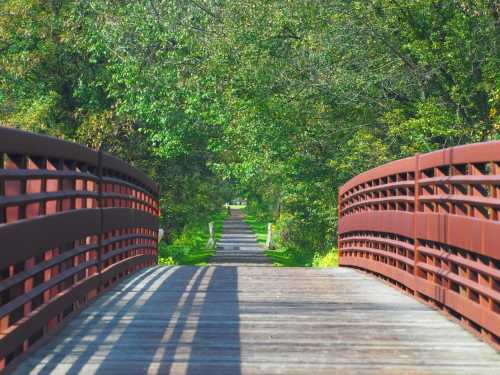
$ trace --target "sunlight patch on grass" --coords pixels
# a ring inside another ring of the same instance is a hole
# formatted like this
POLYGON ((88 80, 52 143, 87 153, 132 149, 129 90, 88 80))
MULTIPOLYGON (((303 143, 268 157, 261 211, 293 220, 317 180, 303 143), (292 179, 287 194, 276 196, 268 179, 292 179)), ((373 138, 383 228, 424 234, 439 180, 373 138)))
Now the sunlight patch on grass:
POLYGON ((318 252, 314 253, 304 252, 299 250, 284 248, 277 248, 279 249, 266 251, 266 255, 270 257, 274 265, 281 267, 315 267, 319 268, 338 267, 338 249, 333 249, 323 254, 318 252))
POLYGON ((244 210, 246 207, 246 205, 230 205, 228 206, 232 209, 239 209, 244 210))
POLYGON ((325 268, 332 267, 337 267, 339 264, 339 256, 338 249, 334 248, 329 251, 323 254, 317 253, 314 254, 312 264, 313 267, 325 268))

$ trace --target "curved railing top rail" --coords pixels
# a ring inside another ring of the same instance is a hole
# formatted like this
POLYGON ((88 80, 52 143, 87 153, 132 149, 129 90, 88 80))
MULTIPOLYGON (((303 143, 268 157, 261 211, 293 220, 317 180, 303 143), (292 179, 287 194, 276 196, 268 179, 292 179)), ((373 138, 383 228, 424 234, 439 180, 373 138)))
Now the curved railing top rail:
POLYGON ((363 183, 373 180, 400 173, 405 172, 411 172, 415 170, 415 157, 410 157, 404 159, 396 160, 383 165, 369 170, 362 173, 352 178, 342 186, 339 189, 339 193, 342 195, 354 187, 363 183))
MULTIPOLYGON (((78 144, 44 135, 35 134, 20 130, 0 126, 0 138, 2 141, 2 147, 0 152, 10 154, 29 155, 33 157, 46 157, 69 160, 79 163, 85 163, 97 168, 99 160, 99 152, 78 144)), ((129 179, 137 185, 141 186, 153 194, 158 194, 159 189, 157 184, 145 173, 131 166, 125 162, 105 152, 102 152, 102 167, 110 170, 115 174, 122 174, 122 178, 129 179)))
POLYGON ((147 175, 124 162, 102 151, 95 151, 80 145, 41 135, 0 127, 0 371, 10 364, 20 360, 28 350, 75 312, 121 278, 141 268, 156 264, 157 260, 159 201, 158 187, 147 175))
POLYGON ((103 168, 108 169, 116 174, 116 173, 121 174, 123 179, 126 176, 132 178, 136 183, 141 185, 151 193, 155 195, 159 193, 159 185, 152 181, 150 177, 146 174, 140 170, 136 168, 131 166, 125 162, 118 158, 103 151, 102 164, 103 168))
POLYGON ((449 148, 392 162, 365 172, 348 181, 339 191, 339 235, 340 265, 358 267, 372 272, 389 280, 398 286, 440 308, 500 347, 500 140, 449 148))
POLYGON ((48 136, 31 133, 24 131, 0 126, 1 153, 41 156, 45 157, 48 155, 55 158, 68 158, 70 154, 72 159, 97 166, 96 152, 84 146, 73 143, 48 136))
MULTIPOLYGON (((480 163, 491 162, 497 160, 500 147, 500 141, 492 141, 487 142, 458 146, 444 149, 424 154, 419 154, 419 169, 424 170, 430 168, 455 164, 480 163)), ((354 187, 363 183, 373 180, 401 173, 410 172, 414 172, 416 168, 416 161, 417 155, 403 159, 399 159, 369 170, 354 177, 347 182, 339 189, 339 193, 343 194, 354 187)))

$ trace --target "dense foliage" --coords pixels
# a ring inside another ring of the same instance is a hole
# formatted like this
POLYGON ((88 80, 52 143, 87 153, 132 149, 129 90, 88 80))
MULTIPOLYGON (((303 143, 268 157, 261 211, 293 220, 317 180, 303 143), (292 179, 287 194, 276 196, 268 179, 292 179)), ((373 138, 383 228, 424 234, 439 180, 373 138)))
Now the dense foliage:
POLYGON ((286 1, 236 0, 4 0, 0 5, 0 123, 54 135, 107 149, 147 170, 162 184, 164 223, 170 233, 181 230, 192 218, 207 215, 233 194, 246 195, 253 208, 277 219, 283 243, 289 247, 319 251, 333 247, 336 223, 336 188, 355 174, 386 161, 447 146, 498 138, 500 102, 499 72, 500 4, 495 0, 290 0, 286 1))

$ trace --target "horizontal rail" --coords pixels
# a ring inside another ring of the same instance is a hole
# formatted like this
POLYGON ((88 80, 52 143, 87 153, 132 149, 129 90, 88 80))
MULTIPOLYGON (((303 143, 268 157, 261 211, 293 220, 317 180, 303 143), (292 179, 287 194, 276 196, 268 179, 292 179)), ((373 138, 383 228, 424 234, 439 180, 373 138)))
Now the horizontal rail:
POLYGON ((41 252, 54 248, 63 243, 69 242, 75 239, 85 238, 99 232, 100 228, 100 209, 82 209, 75 212, 64 212, 49 216, 44 216, 29 220, 25 220, 0 226, 0 244, 2 244, 2 255, 0 258, 0 269, 5 269, 26 259, 37 256, 41 252), (12 246, 16 251, 9 250, 12 246))
POLYGON ((0 244, 2 255, 0 259, 0 371, 7 366, 69 317, 103 292, 116 281, 141 268, 155 264, 157 260, 159 202, 158 187, 145 174, 111 155, 58 139, 0 127, 0 244))
POLYGON ((360 268, 371 272, 389 281, 413 295, 430 303, 459 320, 466 327, 476 332, 495 346, 500 347, 500 248, 499 244, 500 222, 500 141, 455 147, 392 162, 356 176, 339 189, 339 235, 340 265, 360 268))
POLYGON ((0 127, 1 153, 17 155, 30 155, 41 158, 48 157, 56 159, 75 160, 79 162, 87 164, 97 168, 97 153, 89 148, 79 145, 47 136, 35 134, 19 130, 4 127, 0 127))
POLYGON ((91 292, 99 288, 104 284, 109 283, 120 274, 133 271, 136 266, 149 265, 154 259, 154 257, 143 255, 139 255, 127 259, 117 263, 112 267, 99 275, 95 275, 80 282, 74 285, 74 287, 59 294, 49 303, 36 310, 32 311, 31 315, 20 321, 16 325, 11 328, 10 332, 0 339, 0 352, 7 352, 10 348, 19 346, 23 344, 26 337, 35 332, 44 329, 47 321, 53 316, 57 316, 60 312, 73 305, 76 301, 87 298, 91 292))

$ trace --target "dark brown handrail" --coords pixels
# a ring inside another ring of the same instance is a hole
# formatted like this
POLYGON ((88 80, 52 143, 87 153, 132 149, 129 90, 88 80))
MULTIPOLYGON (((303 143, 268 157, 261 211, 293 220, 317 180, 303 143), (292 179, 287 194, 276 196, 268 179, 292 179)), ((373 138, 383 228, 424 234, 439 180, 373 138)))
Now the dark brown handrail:
POLYGON ((137 270, 157 263, 157 248, 159 205, 158 186, 145 174, 111 155, 58 139, 7 128, 0 127, 0 370, 4 368, 53 330, 80 308, 103 292, 116 281, 137 270))
POLYGON ((465 326, 474 331, 496 347, 500 347, 500 142, 496 141, 450 148, 395 161, 368 171, 353 178, 339 190, 339 239, 340 265, 360 268, 376 274, 418 298, 430 303, 461 322, 465 326))

